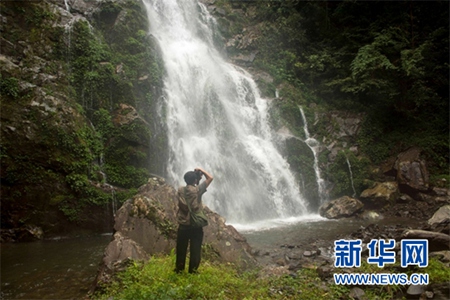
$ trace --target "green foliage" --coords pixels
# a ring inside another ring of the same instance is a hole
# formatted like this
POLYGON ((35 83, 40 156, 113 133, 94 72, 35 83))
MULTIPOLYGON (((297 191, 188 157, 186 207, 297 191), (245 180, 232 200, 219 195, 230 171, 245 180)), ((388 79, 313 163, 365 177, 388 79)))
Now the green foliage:
POLYGON ((19 87, 18 82, 19 82, 17 78, 11 77, 3 78, 3 77, 0 73, 0 95, 7 96, 8 96, 14 99, 18 98, 19 94, 19 87))
POLYGON ((80 21, 74 24, 71 34, 71 44, 68 55, 71 59, 70 63, 71 75, 71 82, 77 93, 78 102, 87 110, 89 116, 91 116, 93 110, 112 105, 110 101, 113 93, 121 94, 115 90, 119 83, 119 80, 116 74, 113 65, 109 62, 111 59, 111 53, 106 44, 101 42, 93 33, 87 22, 80 21))
MULTIPOLYGON (((330 284, 325 288, 322 280, 315 269, 302 269, 292 276, 259 276, 258 270, 239 272, 232 264, 224 264, 214 263, 208 260, 203 261, 198 274, 177 274, 173 271, 175 260, 174 253, 168 256, 154 256, 146 263, 134 262, 124 271, 119 274, 117 279, 108 286, 104 286, 102 292, 91 295, 91 299, 230 299, 347 299, 350 292, 351 286, 347 286, 330 284)), ((414 266, 407 269, 400 268, 399 262, 391 266, 381 268, 363 261, 357 273, 398 273, 400 269, 402 273, 428 273, 431 283, 443 283, 448 281, 449 269, 441 262, 431 257, 427 268, 421 268, 419 272, 414 266)), ((389 285, 391 286, 368 286, 364 289, 367 299, 393 299, 403 286, 389 285)))
POLYGON ((426 268, 420 270, 420 273, 428 273, 430 282, 435 283, 448 283, 448 281, 450 277, 450 268, 445 264, 434 257, 430 257, 428 265, 426 268))
POLYGON ((105 109, 101 108, 93 113, 93 123, 96 129, 96 132, 99 134, 102 141, 105 145, 116 133, 116 130, 112 121, 112 119, 110 113, 105 109))
POLYGON ((42 26, 42 24, 49 20, 51 21, 56 19, 56 17, 48 8, 37 5, 35 5, 31 11, 31 13, 27 13, 25 16, 25 20, 27 24, 27 25, 31 26, 36 27, 42 26))
POLYGON ((133 166, 127 165, 124 162, 114 161, 105 165, 105 172, 108 177, 108 182, 116 186, 128 188, 139 186, 145 183, 149 176, 148 171, 144 168, 138 168, 133 166))
POLYGON ((367 179, 370 178, 369 169, 370 162, 368 159, 356 157, 351 151, 340 151, 337 155, 334 161, 325 175, 328 177, 327 179, 334 183, 333 193, 331 196, 334 198, 346 195, 355 197, 359 195, 363 190, 367 188, 367 179))
POLYGON ((173 271, 175 255, 154 257, 145 263, 134 262, 126 271, 119 274, 118 279, 105 288, 104 292, 91 295, 92 299, 108 299, 112 297, 116 299, 337 299, 341 296, 348 295, 349 289, 345 287, 332 287, 330 292, 323 289, 322 284, 315 270, 302 269, 295 277, 288 276, 274 277, 259 277, 257 271, 251 271, 239 273, 233 265, 225 264, 218 264, 207 261, 203 261, 198 274, 177 274, 173 271))
POLYGON ((66 180, 69 185, 73 191, 78 192, 85 190, 88 185, 88 179, 86 175, 78 174, 71 174, 67 176, 66 175, 66 180))
POLYGON ((71 36, 72 43, 69 54, 72 73, 72 81, 77 93, 77 98, 88 118, 92 120, 96 130, 96 136, 95 143, 90 143, 90 148, 96 158, 104 157, 103 171, 107 174, 108 183, 122 187, 130 188, 137 187, 144 183, 148 176, 148 168, 142 167, 148 165, 147 156, 145 148, 138 146, 148 144, 150 133, 147 125, 139 124, 135 122, 121 126, 115 126, 112 121, 114 110, 121 103, 128 103, 137 108, 147 120, 153 117, 151 113, 153 104, 146 100, 152 98, 151 89, 147 81, 138 80, 140 76, 147 74, 149 79, 155 84, 161 84, 162 76, 162 65, 153 50, 148 36, 143 26, 147 23, 145 14, 141 14, 141 7, 131 1, 121 4, 110 2, 102 3, 100 8, 94 16, 94 23, 100 31, 96 31, 86 22, 77 22, 72 29, 71 36), (121 11, 126 11, 119 23, 115 21, 121 11))
POLYGON ((40 1, 0 2, 3 17, 9 21, 3 25, 2 38, 6 39, 5 55, 20 63, 20 68, 1 71, 0 90, 2 97, 2 112, 10 118, 8 133, 16 132, 27 139, 4 138, 1 147, 2 170, 6 174, 2 178, 2 197, 2 204, 11 203, 11 207, 4 205, 5 209, 19 210, 25 219, 47 230, 52 217, 61 215, 54 210, 64 213, 69 221, 81 224, 86 217, 86 210, 99 208, 112 200, 111 193, 102 191, 99 183, 104 183, 105 177, 112 184, 126 188, 117 193, 117 201, 121 203, 133 195, 137 187, 146 182, 150 167, 160 161, 157 150, 164 151, 162 142, 148 158, 151 134, 147 124, 153 124, 154 110, 162 82, 163 66, 155 45, 147 33, 148 21, 142 4, 135 1, 113 2, 103 2, 89 18, 89 23, 81 19, 73 20, 68 28, 55 25, 60 16, 48 3, 40 1), (142 124, 114 125, 113 118, 120 103, 126 103, 136 108, 141 116, 142 124), (37 94, 56 97, 56 111, 43 111, 42 107, 28 105, 37 94), (28 93, 24 95, 20 88, 21 81, 35 84, 42 92, 35 93, 35 88, 27 88, 28 93), (34 69, 41 74, 55 76, 48 79, 36 78, 34 69), (21 67, 33 71, 19 72, 21 67), (120 13, 122 18, 116 19, 120 13), (23 110, 25 104, 28 108, 23 110))
POLYGON ((122 204, 123 203, 127 200, 132 198, 133 196, 137 194, 138 191, 137 188, 129 188, 131 189, 124 190, 120 190, 116 192, 116 198, 118 202, 122 204))
POLYGON ((296 128, 295 105, 314 102, 329 109, 362 111, 367 114, 368 120, 360 138, 362 152, 370 158, 373 163, 378 163, 389 156, 412 145, 420 145, 424 150, 434 172, 441 173, 448 172, 449 157, 448 152, 448 119, 449 103, 448 99, 449 81, 448 32, 449 7, 441 2, 425 3, 401 1, 393 2, 358 2, 350 1, 332 2, 279 1, 270 3, 262 2, 257 6, 256 20, 261 31, 258 41, 258 54, 255 60, 255 65, 275 76, 275 84, 286 82, 302 93, 301 97, 288 97, 287 104, 279 104, 280 112, 275 118, 284 118, 289 128, 296 128))
POLYGON ((77 205, 73 205, 71 204, 73 203, 65 202, 64 203, 60 205, 60 209, 69 221, 73 222, 77 222, 80 218, 81 210, 77 205))

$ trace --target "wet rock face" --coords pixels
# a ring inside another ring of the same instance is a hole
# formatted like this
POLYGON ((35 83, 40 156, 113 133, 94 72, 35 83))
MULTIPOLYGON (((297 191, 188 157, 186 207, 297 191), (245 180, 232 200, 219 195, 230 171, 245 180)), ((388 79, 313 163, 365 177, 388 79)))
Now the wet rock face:
POLYGON ((420 158, 421 150, 415 147, 409 149, 406 151, 399 154, 395 163, 394 167, 397 173, 397 181, 399 185, 400 191, 409 195, 414 198, 417 198, 419 192, 426 192, 429 188, 429 174, 424 160, 420 158))
MULTIPOLYGON (((142 260, 146 261, 153 255, 159 253, 168 254, 175 248, 178 225, 176 216, 178 200, 176 190, 171 186, 166 184, 163 178, 150 178, 148 183, 140 187, 138 194, 126 201, 116 214, 114 227, 115 231, 113 239, 106 249, 96 282, 96 285, 110 280, 118 269, 126 259, 142 260)), ((232 263, 241 268, 247 269, 255 266, 256 262, 251 253, 251 249, 244 237, 238 233, 234 227, 227 225, 222 217, 205 206, 204 210, 209 222, 208 226, 204 227, 204 248, 215 255, 207 258, 226 263, 232 263)))
POLYGON ((399 193, 398 186, 396 182, 385 182, 381 183, 376 183, 374 187, 363 191, 360 196, 361 201, 363 202, 366 208, 381 208, 389 204, 395 203, 396 199, 399 197, 399 193))

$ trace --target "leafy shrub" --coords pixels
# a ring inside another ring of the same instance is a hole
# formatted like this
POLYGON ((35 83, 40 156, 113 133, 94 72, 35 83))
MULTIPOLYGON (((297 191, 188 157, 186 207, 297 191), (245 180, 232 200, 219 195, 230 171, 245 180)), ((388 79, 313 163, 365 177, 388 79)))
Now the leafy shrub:
POLYGON ((3 95, 12 97, 14 99, 18 97, 19 95, 19 90, 18 79, 13 77, 3 78, 1 74, 0 75, 0 94, 3 95))

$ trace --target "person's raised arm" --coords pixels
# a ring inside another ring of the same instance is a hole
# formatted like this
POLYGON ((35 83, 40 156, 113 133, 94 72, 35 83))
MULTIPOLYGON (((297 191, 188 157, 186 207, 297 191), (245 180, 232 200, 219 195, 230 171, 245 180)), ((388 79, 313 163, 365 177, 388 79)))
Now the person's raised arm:
POLYGON ((199 171, 202 172, 203 176, 204 174, 206 179, 205 181, 206 185, 207 188, 213 180, 213 176, 201 168, 196 168, 195 171, 199 171))

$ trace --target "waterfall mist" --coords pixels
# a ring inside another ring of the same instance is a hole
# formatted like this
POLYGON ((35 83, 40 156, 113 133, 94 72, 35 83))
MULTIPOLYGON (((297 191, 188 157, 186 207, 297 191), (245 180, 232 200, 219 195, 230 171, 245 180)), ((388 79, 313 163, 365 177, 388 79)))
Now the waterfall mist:
POLYGON ((215 178, 204 198, 205 204, 222 215, 231 223, 250 223, 264 220, 294 217, 304 215, 307 210, 294 175, 290 172, 288 164, 277 150, 267 119, 267 101, 261 98, 256 84, 246 71, 227 62, 214 47, 215 21, 209 14, 205 6, 195 1, 157 0, 144 0, 148 13, 150 32, 158 42, 161 48, 166 72, 164 82, 164 117, 168 127, 169 159, 167 166, 168 180, 175 186, 184 185, 183 174, 199 166, 212 174, 215 178))

